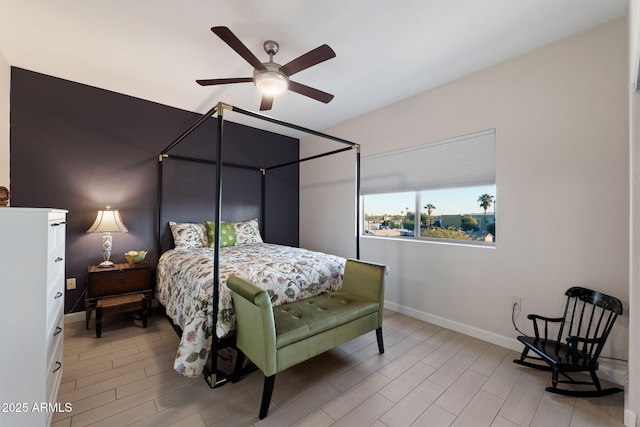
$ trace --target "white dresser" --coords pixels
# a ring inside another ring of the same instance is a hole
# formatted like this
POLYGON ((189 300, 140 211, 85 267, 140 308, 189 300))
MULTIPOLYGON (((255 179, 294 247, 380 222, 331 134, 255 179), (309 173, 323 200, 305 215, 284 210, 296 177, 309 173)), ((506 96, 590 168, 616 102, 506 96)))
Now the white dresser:
POLYGON ((61 406, 56 404, 63 370, 63 349, 66 211, 50 209, 0 207, 0 419, 0 427, 33 426, 49 426, 55 411, 64 410, 64 401, 61 406))

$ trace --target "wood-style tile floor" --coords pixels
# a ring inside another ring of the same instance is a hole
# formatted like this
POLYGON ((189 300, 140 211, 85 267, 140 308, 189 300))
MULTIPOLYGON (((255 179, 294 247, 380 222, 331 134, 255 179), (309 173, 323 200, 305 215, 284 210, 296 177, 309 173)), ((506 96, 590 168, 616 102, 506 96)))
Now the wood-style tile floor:
POLYGON ((64 375, 58 402, 72 404, 72 412, 54 414, 54 426, 175 426, 187 427, 208 426, 349 426, 470 426, 475 427, 540 426, 544 427, 613 426, 623 427, 623 393, 601 398, 574 398, 555 395, 544 391, 550 380, 550 373, 529 369, 513 364, 516 352, 396 313, 386 310, 384 331, 386 353, 379 355, 374 332, 364 336, 277 375, 269 416, 263 420, 257 419, 264 376, 256 370, 237 383, 210 389, 202 378, 184 378, 171 368, 179 339, 163 315, 157 311, 149 320, 148 328, 143 329, 138 321, 126 315, 104 319, 102 337, 97 340, 94 329, 86 331, 83 322, 66 324, 64 341, 64 375))

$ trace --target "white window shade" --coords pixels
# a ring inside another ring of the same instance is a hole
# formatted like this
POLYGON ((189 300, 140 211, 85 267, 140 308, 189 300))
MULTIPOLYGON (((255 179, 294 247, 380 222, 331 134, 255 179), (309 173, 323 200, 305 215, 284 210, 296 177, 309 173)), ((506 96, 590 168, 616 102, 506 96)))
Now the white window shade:
POLYGON ((495 184, 496 157, 495 152, 495 129, 475 133, 405 149, 393 151, 377 155, 363 157, 361 163, 361 195, 419 191, 435 189, 465 187, 495 184))

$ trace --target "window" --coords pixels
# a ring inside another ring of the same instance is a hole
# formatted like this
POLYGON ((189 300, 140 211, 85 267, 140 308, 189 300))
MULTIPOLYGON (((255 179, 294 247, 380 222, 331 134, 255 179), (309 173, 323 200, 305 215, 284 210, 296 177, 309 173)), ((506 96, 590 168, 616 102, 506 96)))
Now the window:
POLYGON ((496 236, 495 133, 494 129, 411 148, 362 158, 361 192, 363 196, 364 228, 364 235, 414 239, 459 241, 463 240, 469 243, 494 245, 496 236))

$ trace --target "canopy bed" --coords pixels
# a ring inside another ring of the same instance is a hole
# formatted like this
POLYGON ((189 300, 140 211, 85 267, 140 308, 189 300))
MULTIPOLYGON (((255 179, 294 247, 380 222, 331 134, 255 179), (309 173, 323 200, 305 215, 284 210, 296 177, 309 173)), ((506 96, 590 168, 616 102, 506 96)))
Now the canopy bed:
MULTIPOLYGON (((266 224, 265 193, 269 188, 269 175, 282 168, 297 167, 300 163, 356 149, 356 174, 355 178, 356 200, 356 230, 360 229, 359 211, 360 195, 360 146, 352 142, 223 103, 218 103, 160 153, 158 173, 158 248, 161 255, 158 263, 156 293, 159 301, 165 308, 167 316, 181 338, 174 369, 186 376, 198 376, 201 372, 211 388, 226 384, 229 375, 220 371, 217 357, 220 350, 235 345, 234 317, 230 291, 226 286, 226 279, 231 276, 238 276, 258 284, 268 291, 274 305, 298 300, 323 293, 340 290, 346 260, 341 257, 284 245, 263 242, 266 224), (303 158, 296 154, 296 159, 257 166, 225 161, 223 155, 225 115, 231 111, 253 119, 280 126, 337 143, 339 147, 303 158), (191 165, 203 164, 215 166, 215 193, 213 218, 202 218, 197 222, 180 223, 169 216, 165 193, 165 169, 169 160, 187 162, 191 165), (261 175, 260 217, 234 221, 223 220, 223 168, 254 171, 261 175), (216 118, 215 156, 213 160, 196 156, 175 154, 175 149, 203 124, 209 123, 216 118), (173 248, 168 249, 164 235, 168 223, 174 240, 173 248)), ((359 231, 356 235, 356 259, 360 257, 359 231)))

